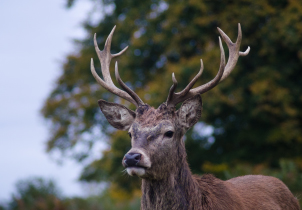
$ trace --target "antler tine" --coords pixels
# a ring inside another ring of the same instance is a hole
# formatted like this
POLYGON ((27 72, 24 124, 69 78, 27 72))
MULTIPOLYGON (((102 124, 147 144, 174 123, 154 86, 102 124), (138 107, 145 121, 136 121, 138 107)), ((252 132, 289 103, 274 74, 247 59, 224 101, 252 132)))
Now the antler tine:
POLYGON ((112 39, 114 31, 115 31, 116 25, 115 25, 108 36, 105 43, 104 49, 107 49, 109 52, 111 48, 112 39))
POLYGON ((186 95, 194 85, 199 78, 202 74, 204 68, 203 65, 202 59, 200 59, 201 65, 200 70, 197 75, 196 75, 186 87, 185 89, 178 93, 174 93, 175 90, 177 86, 177 81, 173 72, 172 76, 173 84, 170 89, 168 97, 166 103, 169 104, 176 98, 180 98, 186 95))
POLYGON ((95 49, 101 64, 101 69, 103 76, 104 80, 96 73, 93 61, 93 59, 91 59, 91 71, 94 77, 99 84, 107 90, 120 97, 132 103, 136 106, 138 107, 139 103, 136 102, 137 98, 134 98, 126 92, 116 87, 111 79, 109 67, 112 58, 119 56, 125 52, 127 50, 128 46, 118 53, 114 54, 110 53, 112 38, 113 34, 115 30, 116 26, 114 26, 107 39, 105 43, 104 50, 102 51, 99 49, 96 38, 96 34, 94 34, 94 43, 95 49))
POLYGON ((223 46, 221 40, 220 36, 219 39, 219 44, 221 53, 220 66, 219 70, 217 74, 214 79, 207 83, 196 88, 190 90, 190 93, 194 95, 199 94, 205 93, 206 92, 215 87, 220 81, 224 73, 225 69, 225 55, 223 46))
POLYGON ((118 63, 116 60, 115 67, 115 75, 116 79, 122 88, 135 100, 138 105, 139 106, 144 105, 144 103, 135 92, 130 89, 121 79, 118 71, 118 63))
POLYGON ((218 30, 221 35, 223 39, 226 43, 229 49, 229 56, 227 64, 223 75, 220 81, 220 82, 224 80, 231 72, 234 68, 238 60, 239 56, 244 56, 248 55, 249 51, 250 51, 250 47, 249 46, 245 52, 240 52, 239 50, 242 38, 242 34, 241 27, 240 23, 238 23, 238 35, 237 39, 235 43, 233 43, 229 37, 218 27, 218 30))
POLYGON ((168 106, 174 106, 181 102, 198 94, 200 94, 204 93, 208 91, 217 85, 221 79, 222 76, 225 68, 225 55, 224 51, 220 37, 219 38, 219 43, 221 54, 221 58, 219 71, 218 72, 214 79, 207 83, 203 85, 193 89, 191 89, 197 80, 201 75, 203 71, 203 63, 201 59, 201 67, 199 72, 187 86, 184 90, 178 93, 173 93, 176 87, 175 82, 174 80, 173 82, 173 86, 171 87, 167 102, 166 102, 168 106))
POLYGON ((200 59, 201 64, 200 71, 198 73, 191 81, 186 87, 184 90, 179 93, 180 97, 181 97, 187 94, 191 89, 202 74, 203 72, 203 70, 204 68, 202 59, 200 59))
POLYGON ((172 78, 173 84, 170 89, 166 103, 169 104, 170 102, 171 100, 172 102, 173 96, 173 95, 178 84, 177 80, 176 80, 174 72, 172 74, 172 78))

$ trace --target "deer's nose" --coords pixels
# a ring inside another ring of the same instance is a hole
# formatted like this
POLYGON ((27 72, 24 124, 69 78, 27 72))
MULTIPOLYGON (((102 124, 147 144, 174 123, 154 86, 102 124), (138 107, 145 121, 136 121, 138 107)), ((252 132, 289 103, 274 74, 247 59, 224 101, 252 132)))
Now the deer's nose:
POLYGON ((137 166, 137 165, 141 159, 141 154, 137 153, 129 153, 127 154, 126 154, 124 158, 124 162, 127 168, 128 167, 137 166))

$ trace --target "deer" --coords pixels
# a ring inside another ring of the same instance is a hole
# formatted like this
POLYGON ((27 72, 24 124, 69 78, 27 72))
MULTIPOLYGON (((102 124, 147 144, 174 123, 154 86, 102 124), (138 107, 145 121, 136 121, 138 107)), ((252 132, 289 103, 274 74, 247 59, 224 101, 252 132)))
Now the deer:
POLYGON ((298 200, 283 182, 275 177, 259 175, 247 175, 234 178, 224 181, 217 178, 210 174, 205 174, 201 176, 193 175, 187 161, 187 155, 183 138, 186 132, 199 121, 202 111, 202 102, 201 95, 215 87, 219 83, 228 77, 234 68, 240 56, 249 55, 250 47, 244 52, 239 51, 242 38, 241 27, 238 23, 238 35, 235 43, 219 28, 220 65, 217 75, 209 82, 200 86, 192 88, 203 72, 203 64, 202 59, 200 70, 188 85, 180 92, 175 92, 178 83, 173 72, 172 77, 173 83, 168 94, 167 100, 157 108, 152 107, 142 101, 139 96, 124 83, 119 74, 117 60, 115 64, 115 77, 122 89, 117 88, 111 78, 109 68, 111 59, 119 56, 127 50, 128 46, 115 55, 110 52, 112 37, 116 27, 114 26, 105 43, 103 51, 99 49, 96 38, 94 33, 94 46, 100 62, 103 79, 96 73, 93 60, 91 58, 91 72, 95 79, 103 88, 135 105, 137 110, 133 111, 123 105, 106 101, 101 99, 97 103, 109 123, 116 129, 128 131, 131 141, 131 148, 124 156, 122 164, 130 176, 138 176, 142 181, 141 188, 142 192, 141 205, 141 210, 246 210, 250 209, 265 210, 300 210, 298 200), (221 38, 225 41, 229 51, 228 63, 225 65, 225 55, 221 38), (178 103, 182 103, 179 110, 175 110, 178 103))

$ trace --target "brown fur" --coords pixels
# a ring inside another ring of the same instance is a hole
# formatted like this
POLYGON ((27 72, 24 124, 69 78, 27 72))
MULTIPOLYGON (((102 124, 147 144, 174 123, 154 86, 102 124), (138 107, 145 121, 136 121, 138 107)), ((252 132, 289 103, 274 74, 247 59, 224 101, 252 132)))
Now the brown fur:
POLYGON ((116 67, 116 78, 125 91, 121 91, 113 85, 110 78, 109 65, 112 57, 120 55, 124 50, 117 54, 111 56, 110 45, 115 26, 107 39, 103 52, 99 50, 96 41, 96 35, 94 40, 96 50, 102 65, 103 81, 97 74, 92 62, 91 69, 93 74, 99 83, 108 90, 134 104, 138 107, 136 113, 121 105, 100 100, 98 104, 110 124, 114 127, 121 130, 126 130, 130 133, 132 147, 123 159, 122 163, 126 168, 128 175, 136 175, 142 178, 142 194, 141 209, 146 210, 243 210, 251 209, 274 210, 286 209, 291 210, 300 210, 298 201, 281 181, 273 177, 261 176, 243 176, 224 181, 218 179, 211 175, 198 176, 192 175, 187 163, 184 143, 182 139, 188 129, 192 127, 198 120, 201 114, 202 108, 201 94, 211 89, 228 76, 236 64, 239 56, 246 56, 249 52, 249 48, 244 52, 239 51, 242 35, 239 23, 237 40, 234 44, 222 30, 218 28, 219 32, 229 48, 229 60, 225 67, 224 51, 220 40, 221 62, 219 71, 215 78, 208 83, 193 89, 190 89, 202 73, 203 65, 200 71, 184 90, 179 93, 174 93, 177 83, 173 73, 173 83, 167 101, 157 109, 144 104, 137 94, 127 87, 120 78, 116 67), (173 107, 184 100, 184 102, 178 111, 173 107))
POLYGON ((273 177, 257 175, 251 175, 235 178, 225 181, 218 179, 211 175, 206 175, 200 176, 192 175, 186 161, 184 161, 182 167, 177 167, 178 171, 173 171, 169 176, 161 180, 154 180, 142 179, 142 191, 143 193, 141 205, 141 210, 162 210, 166 209, 173 210, 226 210, 230 209, 237 210, 300 210, 298 201, 281 181, 273 177))
POLYGON ((149 126, 153 126, 157 124, 159 122, 163 120, 168 120, 172 118, 173 118, 174 111, 174 107, 173 109, 168 109, 165 104, 163 104, 157 109, 155 109, 155 108, 148 105, 146 105, 139 107, 136 111, 137 115, 136 117, 136 121, 139 122, 140 125, 145 127, 149 126))
MULTIPOLYGON (((132 148, 128 153, 141 153, 141 159, 136 166, 140 169, 128 169, 133 171, 127 172, 139 175, 142 179, 142 191, 141 210, 226 210, 230 209, 235 210, 300 210, 298 201, 284 184, 280 180, 273 177, 257 175, 251 175, 239 177, 224 181, 218 179, 211 175, 205 175, 201 176, 192 175, 186 159, 187 156, 183 137, 187 130, 195 124, 200 117, 202 104, 200 95, 198 95, 184 102, 179 110, 167 107, 166 104, 162 104, 158 109, 145 105, 141 106, 133 113, 124 107, 115 105, 111 103, 100 102, 100 106, 105 115, 110 123, 117 128, 129 128, 129 132, 132 136, 131 140, 132 148), (164 136, 169 130, 174 132, 172 137, 164 136), (143 171, 145 173, 138 174, 143 171)), ((123 160, 123 165, 126 166, 123 160)))
POLYGON ((157 164, 148 171, 147 177, 142 179, 142 191, 143 193, 141 207, 142 210, 163 210, 167 209, 172 210, 219 210, 234 209, 243 210, 248 209, 275 210, 279 209, 298 210, 300 209, 298 201, 281 181, 273 177, 263 176, 259 175, 253 176, 252 175, 234 178, 227 181, 220 180, 211 175, 198 176, 192 175, 187 163, 185 147, 183 140, 181 140, 183 135, 181 125, 178 121, 176 115, 163 108, 155 109, 150 107, 143 115, 139 117, 136 123, 141 123, 140 126, 147 127, 157 125, 167 116, 173 122, 176 129, 174 140, 179 139, 172 143, 173 150, 160 150, 159 146, 153 150, 151 146, 146 144, 145 149, 151 157, 151 162, 157 164))
POLYGON ((278 179, 272 177, 257 175, 251 175, 239 177, 224 181, 216 178, 212 175, 206 175, 200 176, 192 175, 186 160, 186 154, 183 141, 182 140, 175 154, 177 158, 169 161, 169 165, 164 166, 170 169, 169 173, 165 173, 166 169, 158 170, 154 173, 162 173, 162 179, 142 179, 142 190, 143 194, 141 204, 141 210, 163 210, 167 209, 172 210, 226 210, 230 209, 239 210, 249 210, 253 209, 258 210, 299 210, 300 208, 297 200, 283 183, 278 179))

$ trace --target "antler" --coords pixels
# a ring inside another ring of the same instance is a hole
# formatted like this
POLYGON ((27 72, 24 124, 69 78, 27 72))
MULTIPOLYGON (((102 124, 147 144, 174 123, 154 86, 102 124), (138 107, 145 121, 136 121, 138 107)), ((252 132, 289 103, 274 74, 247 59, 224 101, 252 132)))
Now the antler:
POLYGON ((175 106, 179 103, 198 94, 202 94, 208 91, 214 87, 228 76, 234 68, 238 60, 239 56, 247 56, 250 50, 249 46, 245 52, 240 52, 239 50, 242 38, 241 26, 238 23, 238 35, 237 39, 234 44, 227 35, 219 28, 217 29, 226 43, 229 49, 229 56, 228 61, 225 67, 225 56, 223 47, 219 36, 219 43, 221 54, 220 68, 217 74, 214 79, 207 83, 198 87, 191 89, 193 87, 197 80, 201 75, 203 71, 203 63, 201 59, 201 67, 198 73, 186 87, 185 89, 180 92, 176 93, 174 92, 177 86, 177 81, 173 72, 172 76, 173 84, 170 89, 168 97, 166 102, 168 106, 175 106))
POLYGON ((104 50, 102 51, 99 49, 97 44, 96 37, 96 33, 94 36, 94 43, 95 49, 101 64, 101 68, 104 80, 103 79, 99 77, 95 70, 93 59, 91 57, 91 71, 94 77, 99 84, 107 90, 120 97, 132 103, 137 107, 145 104, 143 102, 137 94, 124 84, 119 75, 118 70, 117 63, 116 61, 115 70, 116 79, 117 79, 119 83, 125 91, 122 90, 116 87, 111 79, 109 67, 112 58, 117 57, 124 53, 127 50, 128 46, 118 53, 114 54, 111 54, 110 51, 113 33, 114 33, 116 26, 114 26, 105 43, 104 50))
POLYGON ((240 52, 239 50, 242 38, 242 34, 241 27, 240 23, 238 23, 238 35, 237 39, 235 43, 233 43, 227 35, 218 27, 218 30, 223 39, 226 43, 229 49, 229 56, 227 64, 223 75, 220 81, 223 81, 231 72, 234 68, 238 60, 239 56, 245 56, 249 54, 250 49, 249 45, 245 52, 240 52))

